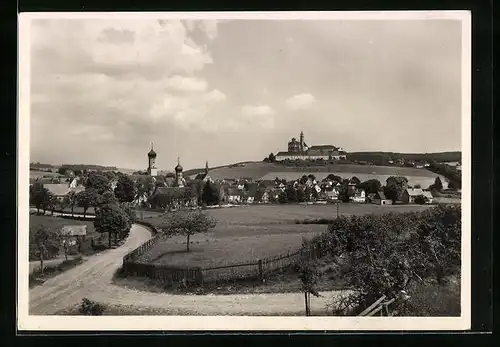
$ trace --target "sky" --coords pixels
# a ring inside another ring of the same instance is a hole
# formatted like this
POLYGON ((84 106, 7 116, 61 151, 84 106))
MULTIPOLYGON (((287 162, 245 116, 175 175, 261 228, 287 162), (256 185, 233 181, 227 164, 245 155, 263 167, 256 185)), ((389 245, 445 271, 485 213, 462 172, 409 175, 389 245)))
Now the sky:
POLYGON ((307 145, 332 144, 348 151, 438 152, 461 150, 461 22, 457 20, 200 20, 111 19, 36 19, 31 22, 31 58, 30 160, 53 164, 96 164, 143 170, 147 168, 147 154, 153 142, 157 155, 156 166, 162 170, 173 170, 178 158, 185 169, 205 166, 205 160, 212 166, 262 159, 272 152, 286 151, 288 141, 303 131, 307 145))

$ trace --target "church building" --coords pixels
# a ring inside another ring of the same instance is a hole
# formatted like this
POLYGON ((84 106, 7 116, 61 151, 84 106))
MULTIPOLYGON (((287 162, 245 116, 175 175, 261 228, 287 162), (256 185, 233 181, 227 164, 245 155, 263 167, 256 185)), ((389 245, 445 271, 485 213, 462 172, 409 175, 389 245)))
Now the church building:
POLYGON ((276 155, 276 161, 293 160, 316 160, 320 159, 325 160, 346 160, 346 153, 342 148, 331 145, 318 145, 309 147, 304 140, 304 133, 301 131, 298 142, 294 136, 288 143, 288 151, 278 152, 276 155))

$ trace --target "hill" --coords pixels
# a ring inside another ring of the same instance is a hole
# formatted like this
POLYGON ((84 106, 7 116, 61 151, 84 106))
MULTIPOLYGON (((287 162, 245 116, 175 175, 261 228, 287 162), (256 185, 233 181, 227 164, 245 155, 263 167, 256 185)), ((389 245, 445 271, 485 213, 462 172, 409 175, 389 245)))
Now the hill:
MULTIPOLYGON (((278 163, 256 162, 244 162, 226 166, 211 168, 209 174, 214 179, 236 179, 245 178, 255 180, 263 179, 266 180, 272 180, 277 177, 288 180, 293 180, 298 178, 305 174, 312 174, 321 179, 332 173, 344 178, 349 178, 356 176, 362 181, 374 178, 384 183, 389 176, 406 176, 411 184, 418 184, 426 188, 433 183, 438 175, 445 184, 446 180, 443 176, 425 169, 419 169, 411 167, 385 166, 364 165, 350 164, 328 164, 298 167, 288 166, 278 163)), ((205 169, 194 169, 185 172, 185 177, 193 177, 205 169)))
POLYGON ((351 161, 364 161, 376 163, 383 162, 387 162, 390 160, 394 160, 398 159, 418 161, 425 161, 432 162, 430 161, 443 162, 454 162, 461 161, 461 151, 454 151, 452 152, 422 153, 407 153, 385 152, 356 152, 348 153, 347 159, 351 161))

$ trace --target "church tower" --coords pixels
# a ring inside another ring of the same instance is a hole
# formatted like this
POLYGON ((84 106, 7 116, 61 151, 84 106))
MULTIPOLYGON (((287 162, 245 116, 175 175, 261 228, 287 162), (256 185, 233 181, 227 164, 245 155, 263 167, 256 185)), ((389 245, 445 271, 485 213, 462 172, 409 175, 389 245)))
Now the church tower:
POLYGON ((177 187, 184 187, 183 171, 183 167, 180 165, 180 161, 178 156, 178 163, 176 167, 175 168, 175 175, 176 177, 175 182, 177 187))
POLYGON ((149 153, 148 154, 148 175, 153 177, 157 176, 157 172, 156 165, 155 163, 157 154, 156 153, 153 149, 153 143, 151 143, 151 149, 149 153))
POLYGON ((304 136, 303 131, 301 131, 300 136, 300 152, 303 153, 304 151, 304 136))
POLYGON ((208 161, 206 161, 205 174, 206 175, 208 175, 209 171, 208 161))

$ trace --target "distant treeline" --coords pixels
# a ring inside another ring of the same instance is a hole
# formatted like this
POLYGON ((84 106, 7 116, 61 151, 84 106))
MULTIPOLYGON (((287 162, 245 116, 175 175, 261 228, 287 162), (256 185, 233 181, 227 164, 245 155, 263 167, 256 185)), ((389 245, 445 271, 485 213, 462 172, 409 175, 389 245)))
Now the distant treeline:
POLYGON ((384 152, 356 152, 348 153, 347 156, 348 160, 353 161, 365 161, 374 163, 383 161, 384 162, 388 162, 390 159, 395 161, 399 159, 408 160, 412 160, 416 162, 426 161, 429 162, 454 162, 461 161, 461 152, 457 151, 453 152, 427 153, 406 153, 384 152))
POLYGON ((92 170, 110 170, 117 171, 117 168, 113 166, 90 165, 85 164, 64 164, 60 166, 62 168, 71 170, 75 171, 92 170))

